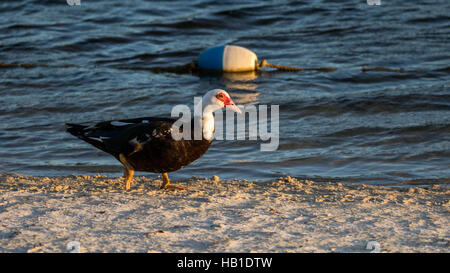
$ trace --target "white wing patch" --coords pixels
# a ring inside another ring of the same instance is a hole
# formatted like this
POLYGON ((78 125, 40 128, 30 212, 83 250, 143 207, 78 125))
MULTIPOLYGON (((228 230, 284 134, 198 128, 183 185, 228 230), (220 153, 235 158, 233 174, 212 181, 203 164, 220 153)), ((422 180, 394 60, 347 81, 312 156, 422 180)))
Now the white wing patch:
POLYGON ((109 123, 112 124, 110 125, 121 127, 119 126, 124 126, 129 125, 134 123, 129 123, 117 121, 113 121, 109 123))
POLYGON ((164 136, 163 132, 161 132, 156 129, 155 128, 152 132, 152 136, 157 138, 162 137, 164 136))
POLYGON ((84 131, 88 131, 96 129, 98 127, 96 125, 93 125, 89 126, 83 129, 84 131))
POLYGON ((102 142, 104 141, 100 138, 96 137, 89 137, 87 138, 97 141, 102 142))
POLYGON ((106 140, 110 138, 111 137, 105 137, 102 136, 98 137, 87 137, 93 140, 98 141, 103 143, 103 140, 106 140))
POLYGON ((138 140, 137 142, 137 137, 136 137, 128 142, 130 143, 130 144, 134 146, 139 144, 138 140))
POLYGON ((134 138, 129 141, 129 145, 130 144, 134 146, 139 145, 144 145, 151 140, 151 139, 150 135, 146 134, 145 133, 146 140, 142 142, 138 141, 137 137, 134 138))

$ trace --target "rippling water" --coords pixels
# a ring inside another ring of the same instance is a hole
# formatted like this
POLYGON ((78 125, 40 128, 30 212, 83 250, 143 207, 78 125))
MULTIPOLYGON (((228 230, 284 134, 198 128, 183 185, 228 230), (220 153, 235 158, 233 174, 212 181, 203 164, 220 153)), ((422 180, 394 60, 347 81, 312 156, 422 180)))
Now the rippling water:
POLYGON ((280 145, 278 151, 261 153, 259 141, 216 141, 204 156, 186 168, 171 174, 173 178, 218 175, 222 178, 268 179, 284 175, 361 183, 448 183, 450 179, 450 45, 450 1, 381 1, 381 6, 368 6, 365 1, 95 1, 81 0, 81 6, 70 6, 64 1, 0 1, 0 62, 11 64, 35 64, 34 68, 0 67, 0 171, 44 175, 88 174, 99 173, 115 176, 122 172, 121 164, 111 157, 64 132, 64 123, 150 116, 168 116, 175 104, 193 104, 193 98, 213 88, 225 88, 241 104, 280 104, 280 145), (155 73, 151 68, 182 65, 196 59, 201 50, 220 44, 237 44, 251 49, 261 58, 277 64, 305 67, 336 67, 334 72, 305 71, 296 73, 252 73, 244 75, 206 75, 155 73), (379 67, 412 70, 404 73, 384 72, 362 72, 361 67, 379 67))

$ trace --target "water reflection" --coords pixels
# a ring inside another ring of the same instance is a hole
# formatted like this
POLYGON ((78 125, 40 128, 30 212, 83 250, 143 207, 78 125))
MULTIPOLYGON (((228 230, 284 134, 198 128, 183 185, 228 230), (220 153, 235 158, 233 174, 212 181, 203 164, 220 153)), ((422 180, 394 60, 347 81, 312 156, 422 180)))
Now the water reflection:
POLYGON ((256 83, 252 82, 259 77, 258 76, 257 72, 253 71, 249 72, 231 73, 224 72, 222 75, 222 81, 227 88, 230 89, 234 89, 249 90, 254 91, 258 87, 256 83))
POLYGON ((257 104, 259 103, 258 97, 260 93, 258 92, 232 92, 233 89, 241 90, 254 91, 258 88, 258 85, 253 81, 259 77, 258 72, 252 71, 251 72, 231 73, 223 73, 221 80, 222 82, 230 92, 234 99, 235 103, 240 104, 246 105, 257 104))
POLYGON ((240 92, 240 93, 229 91, 230 95, 232 96, 235 103, 239 105, 240 104, 244 105, 248 105, 259 104, 258 96, 261 94, 259 92, 245 93, 240 92))

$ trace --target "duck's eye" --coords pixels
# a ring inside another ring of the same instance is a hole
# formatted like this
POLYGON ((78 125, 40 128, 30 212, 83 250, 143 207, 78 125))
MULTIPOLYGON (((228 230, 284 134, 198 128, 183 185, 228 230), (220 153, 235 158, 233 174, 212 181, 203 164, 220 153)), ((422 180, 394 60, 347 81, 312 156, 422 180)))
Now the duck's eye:
POLYGON ((216 96, 219 98, 223 98, 224 97, 222 93, 220 93, 216 96))

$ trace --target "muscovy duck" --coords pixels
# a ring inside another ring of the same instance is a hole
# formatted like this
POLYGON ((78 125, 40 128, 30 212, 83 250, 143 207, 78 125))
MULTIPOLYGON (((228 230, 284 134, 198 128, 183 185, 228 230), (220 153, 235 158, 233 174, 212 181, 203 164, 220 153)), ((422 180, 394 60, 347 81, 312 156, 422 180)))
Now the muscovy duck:
POLYGON ((183 138, 178 140, 172 136, 172 130, 177 129, 181 135, 183 131, 182 126, 175 127, 173 126, 177 119, 171 118, 147 117, 121 120, 105 121, 92 125, 67 123, 66 128, 69 133, 112 155, 124 165, 125 190, 129 190, 132 179, 135 171, 162 173, 163 183, 161 188, 170 189, 186 189, 180 186, 171 185, 167 173, 175 171, 186 166, 202 156, 208 149, 212 141, 214 133, 214 111, 224 108, 228 108, 236 112, 241 113, 240 109, 236 106, 228 93, 220 88, 206 92, 201 101, 202 116, 194 116, 191 121, 191 137, 187 139, 183 138), (201 138, 195 139, 195 128, 201 128, 201 138))

